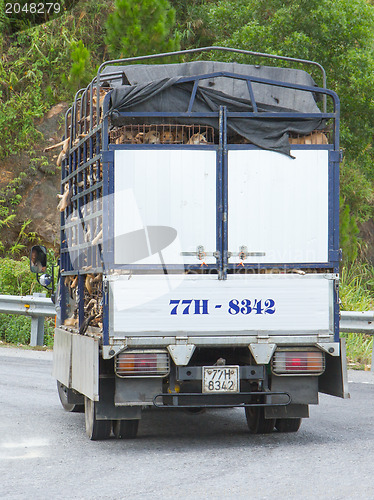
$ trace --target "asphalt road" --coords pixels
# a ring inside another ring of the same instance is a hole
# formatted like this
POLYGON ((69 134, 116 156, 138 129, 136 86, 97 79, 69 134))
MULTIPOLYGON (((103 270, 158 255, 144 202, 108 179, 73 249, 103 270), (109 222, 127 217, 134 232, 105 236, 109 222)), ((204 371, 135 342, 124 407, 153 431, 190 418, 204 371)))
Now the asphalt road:
POLYGON ((372 422, 374 411, 374 375, 369 372, 349 372, 351 400, 342 400, 326 396, 321 397, 319 406, 311 407, 311 418, 303 420, 299 433, 288 435, 275 432, 271 435, 259 436, 248 434, 243 409, 213 410, 201 415, 191 415, 180 411, 156 410, 145 412, 139 428, 138 438, 133 441, 111 439, 94 443, 85 436, 83 414, 66 413, 60 405, 54 381, 51 376, 52 356, 50 352, 23 351, 10 348, 0 348, 0 499, 174 499, 236 498, 257 499, 367 499, 374 499, 374 428, 372 422))

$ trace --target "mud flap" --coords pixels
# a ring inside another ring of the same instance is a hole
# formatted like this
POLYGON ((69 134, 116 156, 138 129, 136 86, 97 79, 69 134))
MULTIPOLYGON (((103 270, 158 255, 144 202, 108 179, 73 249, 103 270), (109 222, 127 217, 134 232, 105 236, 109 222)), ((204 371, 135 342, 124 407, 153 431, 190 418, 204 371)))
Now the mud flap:
POLYGON ((348 391, 347 365, 346 354, 346 345, 345 338, 340 338, 340 356, 336 356, 326 355, 326 367, 325 371, 318 379, 318 388, 319 392, 346 399, 351 397, 348 391))
MULTIPOLYGON (((318 377, 314 376, 279 376, 273 375, 271 381, 271 390, 285 392, 291 395, 291 404, 283 407, 281 406, 273 406, 265 407, 265 418, 307 418, 309 414, 308 404, 318 404, 318 377)), ((279 396, 271 396, 271 401, 275 403, 279 403, 279 396)))

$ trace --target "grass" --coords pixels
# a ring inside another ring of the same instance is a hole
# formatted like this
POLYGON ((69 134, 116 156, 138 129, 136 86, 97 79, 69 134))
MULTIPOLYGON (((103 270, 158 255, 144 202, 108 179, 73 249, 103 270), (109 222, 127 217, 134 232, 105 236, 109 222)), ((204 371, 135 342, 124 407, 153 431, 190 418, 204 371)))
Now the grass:
MULTIPOLYGON (((18 260, 7 257, 5 258, 0 258, 0 286, 1 294, 10 295, 32 295, 33 292, 37 292, 46 291, 37 283, 35 275, 30 272, 28 257, 23 257, 18 260)), ((22 346, 28 345, 30 341, 31 325, 31 318, 26 316, 18 315, 0 314, 0 340, 8 344, 12 344, 22 346)), ((49 347, 53 347, 54 319, 47 318, 44 322, 44 344, 49 347)))
POLYGON ((25 350, 40 351, 44 352, 48 351, 52 351, 52 346, 45 346, 47 345, 41 346, 34 346, 19 344, 10 343, 6 342, 0 340, 0 348, 11 348, 9 349, 16 348, 21 348, 25 350))
MULTIPOLYGON (((30 341, 31 327, 31 318, 19 315, 0 314, 0 339, 6 343, 10 343, 19 346, 29 345, 30 341)), ((53 347, 54 320, 49 319, 45 319, 44 324, 44 346, 49 347, 53 347)))
POLYGON ((342 310, 351 311, 365 311, 372 310, 374 305, 374 297, 373 293, 374 281, 374 268, 367 264, 352 264, 354 265, 343 267, 341 273, 340 290, 341 308, 342 310))
POLYGON ((368 335, 362 334, 346 333, 340 335, 346 338, 348 368, 354 369, 365 370, 369 370, 371 366, 372 351, 373 343, 373 337, 368 335))

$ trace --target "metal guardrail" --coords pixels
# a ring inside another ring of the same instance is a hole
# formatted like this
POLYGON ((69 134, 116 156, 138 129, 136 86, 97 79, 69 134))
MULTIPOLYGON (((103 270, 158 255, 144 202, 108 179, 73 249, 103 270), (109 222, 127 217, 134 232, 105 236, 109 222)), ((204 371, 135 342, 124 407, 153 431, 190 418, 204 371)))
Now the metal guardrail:
POLYGON ((374 311, 357 312, 351 311, 341 311, 340 332, 351 333, 366 333, 364 334, 374 335, 374 311))
POLYGON ((44 339, 44 318, 49 316, 52 317, 56 315, 55 307, 50 298, 46 298, 46 293, 34 293, 33 295, 25 296, 0 295, 0 313, 23 315, 31 317, 31 323, 30 346, 43 345, 44 339))
MULTIPOLYGON (((25 296, 0 295, 0 313, 23 315, 32 317, 30 345, 43 345, 44 333, 44 317, 52 317, 56 315, 55 307, 50 298, 46 298, 46 293, 34 293, 33 295, 25 296)), ((340 332, 349 333, 361 333, 374 335, 374 311, 357 312, 349 311, 341 311, 340 328, 340 332)), ((374 367, 374 349, 372 366, 374 367)))
MULTIPOLYGON (((361 333, 370 335, 374 335, 374 311, 357 312, 351 311, 341 311, 340 328, 340 332, 349 333, 361 333)), ((374 347, 372 351, 371 372, 374 372, 374 347)))

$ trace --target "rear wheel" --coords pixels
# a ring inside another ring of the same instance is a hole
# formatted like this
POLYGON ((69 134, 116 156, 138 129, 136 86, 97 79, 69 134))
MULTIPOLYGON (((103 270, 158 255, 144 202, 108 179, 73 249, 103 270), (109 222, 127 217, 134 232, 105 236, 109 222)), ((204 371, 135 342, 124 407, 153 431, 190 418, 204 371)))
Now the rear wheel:
POLYGON ((61 382, 57 381, 57 385, 58 393, 61 404, 66 411, 71 412, 83 412, 84 410, 84 405, 80 404, 76 404, 68 403, 68 388, 64 385, 61 382))
POLYGON ((139 422, 138 418, 135 420, 113 420, 113 432, 116 438, 128 439, 132 439, 136 438, 138 430, 139 422))
POLYGON ((264 412, 264 407, 245 407, 245 413, 248 426, 251 433, 256 434, 265 434, 270 433, 273 431, 275 423, 275 419, 265 419, 264 412))
POLYGON ((111 420, 100 420, 96 419, 96 403, 85 396, 85 423, 86 433, 91 440, 100 440, 107 439, 110 435, 112 425, 111 424, 111 420))
POLYGON ((299 430, 301 423, 302 419, 300 418, 293 418, 285 419, 287 418, 276 419, 275 425, 276 429, 280 432, 296 432, 299 430))

